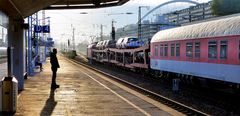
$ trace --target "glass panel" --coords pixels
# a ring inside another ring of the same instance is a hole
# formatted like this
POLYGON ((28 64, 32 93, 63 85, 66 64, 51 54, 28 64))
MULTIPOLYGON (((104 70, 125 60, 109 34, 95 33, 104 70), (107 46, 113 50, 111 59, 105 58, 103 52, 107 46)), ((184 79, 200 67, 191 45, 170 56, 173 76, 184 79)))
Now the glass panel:
POLYGON ((160 48, 160 56, 163 56, 163 45, 161 43, 160 48))
POLYGON ((217 58, 217 42, 215 41, 211 41, 207 44, 209 44, 208 47, 208 57, 211 58, 217 58))
POLYGON ((193 53, 193 43, 187 43, 186 46, 186 56, 188 57, 192 57, 193 53))
POLYGON ((198 58, 200 57, 200 43, 198 42, 196 43, 195 44, 195 57, 198 58))
POLYGON ((227 57, 227 41, 221 41, 220 44, 220 58, 222 59, 226 59, 227 57))
POLYGON ((175 52, 175 44, 171 44, 171 56, 174 56, 175 52))
POLYGON ((155 56, 158 56, 158 45, 155 45, 155 50, 154 53, 155 51, 155 56))
POLYGON ((176 45, 176 56, 179 57, 180 55, 180 44, 178 42, 176 45))
POLYGON ((168 56, 168 44, 165 44, 164 51, 164 56, 168 56))

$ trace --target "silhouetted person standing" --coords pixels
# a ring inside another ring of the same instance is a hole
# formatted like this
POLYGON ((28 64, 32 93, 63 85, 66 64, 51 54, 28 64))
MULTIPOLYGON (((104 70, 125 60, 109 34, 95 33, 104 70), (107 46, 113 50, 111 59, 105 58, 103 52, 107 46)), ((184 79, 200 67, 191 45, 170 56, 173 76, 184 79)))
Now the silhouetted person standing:
POLYGON ((57 57, 56 58, 57 50, 58 49, 54 48, 52 53, 50 55, 50 59, 52 74, 52 81, 51 88, 59 88, 59 85, 56 84, 56 77, 57 69, 60 68, 57 57))

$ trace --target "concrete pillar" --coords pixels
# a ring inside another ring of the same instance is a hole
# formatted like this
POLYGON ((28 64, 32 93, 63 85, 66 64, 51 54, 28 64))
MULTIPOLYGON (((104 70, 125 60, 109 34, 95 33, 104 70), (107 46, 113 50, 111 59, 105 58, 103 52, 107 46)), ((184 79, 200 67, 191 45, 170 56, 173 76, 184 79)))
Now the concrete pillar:
POLYGON ((14 76, 15 76, 18 81, 18 88, 19 90, 23 90, 24 88, 24 75, 26 71, 25 72, 26 61, 25 63, 26 58, 25 53, 25 46, 24 31, 22 25, 24 22, 24 20, 22 19, 14 19, 13 17, 9 17, 9 21, 8 38, 8 46, 13 47, 13 62, 12 60, 13 71, 12 71, 14 76))

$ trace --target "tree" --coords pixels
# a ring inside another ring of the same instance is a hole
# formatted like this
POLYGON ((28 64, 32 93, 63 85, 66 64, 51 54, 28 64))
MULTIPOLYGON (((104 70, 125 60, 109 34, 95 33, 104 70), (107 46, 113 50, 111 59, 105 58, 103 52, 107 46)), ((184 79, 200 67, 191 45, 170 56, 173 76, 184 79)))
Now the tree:
POLYGON ((236 13, 240 13, 240 0, 213 0, 213 2, 211 6, 211 8, 213 12, 214 15, 220 16, 232 14, 236 13))

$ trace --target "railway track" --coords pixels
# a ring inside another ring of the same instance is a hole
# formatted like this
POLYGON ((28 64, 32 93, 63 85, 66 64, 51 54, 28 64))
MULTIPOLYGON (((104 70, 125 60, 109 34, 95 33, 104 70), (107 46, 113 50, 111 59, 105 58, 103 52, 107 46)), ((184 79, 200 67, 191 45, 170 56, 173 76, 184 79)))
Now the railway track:
POLYGON ((188 115, 201 116, 205 116, 209 115, 205 113, 190 107, 178 102, 168 98, 156 93, 141 87, 135 84, 133 84, 117 77, 102 71, 90 66, 75 60, 70 60, 72 61, 79 64, 91 69, 104 75, 109 77, 114 80, 127 86, 153 99, 160 102, 161 103, 166 105, 182 113, 188 115))

